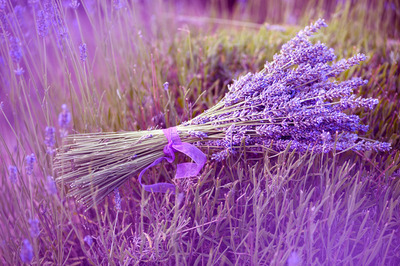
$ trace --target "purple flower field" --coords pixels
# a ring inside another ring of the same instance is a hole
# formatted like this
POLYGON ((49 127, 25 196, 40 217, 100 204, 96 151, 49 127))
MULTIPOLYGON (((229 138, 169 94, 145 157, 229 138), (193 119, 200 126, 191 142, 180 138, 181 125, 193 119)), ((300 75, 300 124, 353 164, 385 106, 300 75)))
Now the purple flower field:
POLYGON ((0 246, 0 265, 365 265, 400 265, 400 95, 400 4, 393 0, 386 1, 182 1, 0 0, 0 246))

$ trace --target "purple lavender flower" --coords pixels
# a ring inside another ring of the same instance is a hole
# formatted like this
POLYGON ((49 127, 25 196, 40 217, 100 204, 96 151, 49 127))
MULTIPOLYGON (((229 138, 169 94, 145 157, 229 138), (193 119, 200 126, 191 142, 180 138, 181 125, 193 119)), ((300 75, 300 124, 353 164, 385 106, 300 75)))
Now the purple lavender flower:
POLYGON ((47 152, 48 154, 52 154, 54 153, 54 149, 53 148, 55 144, 55 128, 53 127, 46 127, 45 132, 45 139, 44 143, 46 144, 47 148, 47 152))
POLYGON ((163 89, 166 91, 168 91, 169 85, 168 81, 167 83, 166 81, 163 85, 163 89))
POLYGON ((83 62, 85 62, 87 58, 87 47, 86 43, 81 43, 83 44, 79 45, 80 56, 80 60, 83 62))
POLYGON ((37 219, 29 219, 30 229, 30 233, 32 238, 36 238, 40 235, 39 222, 37 219))
POLYGON ((48 3, 46 12, 49 20, 52 24, 56 34, 57 42, 59 48, 62 49, 64 48, 64 41, 69 38, 68 31, 63 18, 62 13, 57 5, 55 7, 51 2, 49 3, 48 3))
POLYGON ((48 16, 44 10, 39 10, 37 14, 37 31, 39 36, 43 38, 49 34, 49 23, 48 16))
POLYGON ((93 239, 90 235, 86 235, 83 239, 90 247, 93 245, 93 239))
POLYGON ((32 153, 31 155, 27 155, 26 158, 26 171, 27 175, 32 175, 34 166, 35 161, 36 163, 36 158, 34 154, 32 153))
POLYGON ((121 210, 121 197, 119 191, 119 190, 120 189, 116 188, 114 190, 115 207, 116 210, 121 210))
POLYGON ((295 37, 287 43, 282 46, 281 53, 274 56, 274 60, 272 63, 266 62, 265 67, 268 73, 274 73, 286 69, 291 65, 299 64, 305 62, 309 59, 314 59, 321 58, 321 61, 326 61, 323 54, 317 57, 314 56, 318 54, 318 49, 320 53, 328 53, 328 58, 331 58, 333 50, 327 49, 323 46, 313 46, 311 42, 307 38, 311 36, 321 28, 327 26, 323 19, 319 19, 313 24, 307 27, 303 30, 298 33, 296 37, 295 37), (312 54, 315 58, 309 56, 312 54))
POLYGON ((324 142, 329 142, 332 138, 330 133, 328 132, 323 131, 320 136, 321 140, 324 142))
POLYGON ((77 9, 80 5, 81 4, 77 1, 79 0, 71 0, 70 7, 74 9, 77 9))
POLYGON ((30 263, 32 260, 34 255, 33 252, 33 248, 29 241, 30 240, 24 239, 22 245, 20 253, 20 257, 22 261, 22 262, 26 263, 30 263))
POLYGON ((20 5, 16 5, 14 8, 13 12, 16 19, 15 23, 16 22, 21 26, 25 25, 24 24, 25 13, 26 9, 25 7, 20 5))
POLYGON ((327 64, 336 58, 333 50, 318 42, 314 45, 307 39, 319 29, 326 26, 324 20, 318 20, 283 46, 280 53, 275 55, 273 62, 265 64, 265 69, 258 73, 244 75, 228 87, 229 91, 218 105, 183 125, 201 125, 212 126, 225 134, 222 140, 208 140, 199 143, 211 147, 217 147, 223 150, 213 154, 212 158, 218 161, 222 160, 241 146, 243 142, 247 145, 253 145, 257 144, 270 147, 278 151, 285 150, 289 145, 291 150, 303 152, 311 148, 319 152, 327 152, 336 147, 337 150, 377 150, 384 151, 390 148, 389 144, 385 143, 360 140, 356 132, 364 132, 368 131, 368 126, 360 124, 359 116, 344 114, 345 110, 357 108, 373 109, 379 101, 375 99, 356 97, 352 92, 369 81, 357 78, 339 83, 329 78, 335 77, 344 71, 366 59, 365 55, 358 54, 349 59, 332 64, 327 64), (336 132, 340 133, 337 140, 330 136, 336 136, 336 132))
POLYGON ((62 107, 62 111, 59 115, 58 117, 58 121, 60 128, 60 134, 61 138, 66 137, 68 134, 68 129, 72 118, 71 113, 70 113, 66 104, 63 104, 62 107))
POLYGON ((57 189, 56 184, 53 177, 51 176, 47 176, 47 182, 46 186, 47 192, 51 195, 56 195, 57 193, 57 189))
POLYGON ((211 159, 216 161, 220 162, 224 160, 228 157, 229 153, 228 149, 225 149, 221 151, 213 154, 212 155, 211 159))
POLYGON ((190 130, 188 132, 189 136, 196 138, 201 138, 199 139, 207 138, 208 136, 205 132, 190 130))
POLYGON ((11 58, 15 63, 19 63, 21 60, 23 56, 22 48, 21 47, 22 45, 19 39, 16 37, 11 36, 9 39, 9 53, 11 58))
POLYGON ((335 76, 338 75, 344 71, 356 65, 361 64, 359 63, 366 60, 366 56, 363 54, 360 53, 348 59, 343 59, 339 61, 332 66, 332 72, 331 76, 335 76))
POLYGON ((116 10, 122 9, 124 7, 124 3, 120 0, 113 0, 113 5, 116 10))
POLYGON ((20 76, 24 74, 25 72, 25 70, 21 67, 19 66, 18 68, 14 70, 14 73, 18 76, 20 76))
POLYGON ((145 140, 153 137, 153 135, 151 134, 147 134, 145 135, 144 135, 137 140, 137 144, 140 143, 145 140))
POLYGON ((8 169, 9 169, 9 176, 11 183, 16 184, 17 182, 18 171, 16 166, 12 165, 10 165, 8 169))
POLYGON ((301 259, 296 251, 293 251, 290 255, 287 262, 288 264, 288 266, 296 266, 301 265, 301 259))

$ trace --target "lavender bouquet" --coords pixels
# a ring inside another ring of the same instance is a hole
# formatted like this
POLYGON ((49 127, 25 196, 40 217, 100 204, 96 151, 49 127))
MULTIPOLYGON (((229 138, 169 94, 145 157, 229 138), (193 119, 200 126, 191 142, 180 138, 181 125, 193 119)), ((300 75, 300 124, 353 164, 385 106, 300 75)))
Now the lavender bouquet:
POLYGON ((313 45, 308 39, 322 27, 326 27, 324 20, 320 19, 299 33, 282 47, 280 53, 275 55, 272 62, 267 62, 263 70, 255 74, 249 73, 233 82, 224 98, 213 107, 189 121, 170 129, 132 132, 119 132, 80 134, 67 136, 65 145, 57 151, 55 167, 58 173, 57 181, 70 186, 69 195, 77 198, 89 207, 102 200, 131 177, 139 174, 138 180, 145 190, 164 192, 169 190, 174 194, 175 188, 172 184, 164 183, 146 185, 142 183, 142 176, 147 169, 165 160, 173 163, 175 151, 179 151, 188 155, 196 163, 185 163, 177 166, 176 178, 196 176, 206 161, 206 157, 199 149, 212 151, 211 159, 220 161, 237 152, 245 145, 247 151, 259 152, 264 149, 270 149, 278 152, 287 149, 303 152, 311 149, 315 152, 328 152, 334 149, 339 151, 354 150, 366 150, 385 151, 390 149, 390 144, 362 138, 357 134, 368 131, 368 126, 360 124, 360 118, 356 115, 345 114, 345 110, 361 107, 372 109, 379 101, 375 99, 355 97, 353 90, 366 84, 366 80, 355 78, 339 82, 335 77, 365 59, 365 55, 358 54, 346 60, 330 63, 335 60, 334 50, 319 42, 313 45))

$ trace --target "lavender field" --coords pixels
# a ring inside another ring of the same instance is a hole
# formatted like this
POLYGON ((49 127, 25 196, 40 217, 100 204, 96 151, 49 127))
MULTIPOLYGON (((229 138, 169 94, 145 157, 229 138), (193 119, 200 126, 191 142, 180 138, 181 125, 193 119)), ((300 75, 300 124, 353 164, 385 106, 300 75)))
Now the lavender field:
POLYGON ((400 265, 400 260, 400 11, 399 1, 282 1, 258 0, 188 1, 0 0, 0 265, 365 265, 400 265))

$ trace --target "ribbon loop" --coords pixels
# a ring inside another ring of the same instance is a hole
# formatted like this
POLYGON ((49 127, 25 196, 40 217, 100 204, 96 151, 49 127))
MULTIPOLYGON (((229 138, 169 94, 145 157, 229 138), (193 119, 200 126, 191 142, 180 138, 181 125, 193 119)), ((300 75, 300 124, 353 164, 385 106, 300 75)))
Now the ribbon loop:
POLYGON ((182 178, 196 176, 200 171, 204 165, 207 159, 205 154, 198 148, 191 144, 182 142, 178 135, 176 127, 171 127, 173 128, 163 129, 163 132, 166 137, 168 141, 168 144, 164 146, 163 151, 166 156, 157 159, 151 164, 145 168, 140 172, 138 180, 141 185, 145 191, 152 192, 158 192, 165 193, 169 191, 173 194, 175 194, 175 185, 168 183, 160 183, 148 185, 142 184, 141 179, 143 174, 150 168, 158 164, 164 160, 166 160, 170 163, 174 162, 175 156, 174 152, 178 151, 186 155, 192 159, 196 163, 182 163, 177 165, 177 169, 176 173, 175 178, 182 178))

